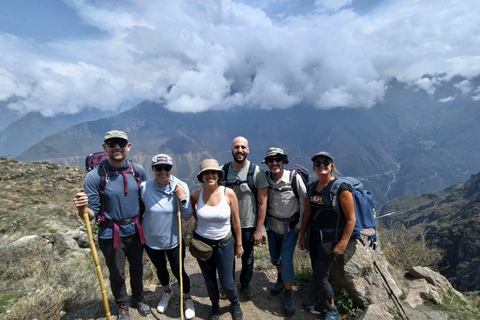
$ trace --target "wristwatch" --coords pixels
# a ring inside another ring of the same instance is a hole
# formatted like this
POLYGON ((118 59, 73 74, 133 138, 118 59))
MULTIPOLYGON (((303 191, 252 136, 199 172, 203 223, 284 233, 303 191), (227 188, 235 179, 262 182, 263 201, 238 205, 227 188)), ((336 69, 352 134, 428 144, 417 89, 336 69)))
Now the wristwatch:
POLYGON ((180 203, 183 205, 184 205, 188 202, 187 201, 186 199, 182 199, 181 201, 180 199, 180 203))

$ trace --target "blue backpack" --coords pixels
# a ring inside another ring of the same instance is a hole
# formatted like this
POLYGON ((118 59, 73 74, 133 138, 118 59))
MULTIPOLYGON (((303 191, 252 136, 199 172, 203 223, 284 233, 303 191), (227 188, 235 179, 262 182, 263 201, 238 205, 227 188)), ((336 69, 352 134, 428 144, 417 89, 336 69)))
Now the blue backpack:
POLYGON ((340 222, 340 218, 344 215, 341 211, 338 199, 338 194, 339 188, 342 183, 347 183, 353 187, 352 193, 355 209, 356 223, 352 234, 352 238, 359 239, 363 244, 362 236, 366 236, 369 242, 369 246, 375 249, 376 239, 376 223, 373 196, 371 192, 363 189, 363 183, 358 179, 351 177, 339 177, 333 184, 330 196, 332 204, 338 216, 337 223, 337 228, 340 222))

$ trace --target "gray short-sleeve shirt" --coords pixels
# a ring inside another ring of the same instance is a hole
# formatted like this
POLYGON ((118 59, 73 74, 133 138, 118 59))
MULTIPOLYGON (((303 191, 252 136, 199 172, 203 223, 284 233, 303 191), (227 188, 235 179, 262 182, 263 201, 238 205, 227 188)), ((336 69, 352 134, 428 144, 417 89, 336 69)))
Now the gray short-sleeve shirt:
MULTIPOLYGON (((252 228, 256 227, 257 221, 257 207, 255 197, 246 182, 241 184, 232 186, 238 199, 240 220, 242 228, 252 228)), ((247 159, 247 165, 240 170, 236 170, 229 164, 227 184, 233 183, 237 180, 241 181, 246 181, 249 168, 251 164, 247 159)), ((253 175, 253 182, 257 190, 269 187, 268 186, 268 181, 265 172, 257 165, 253 175)))

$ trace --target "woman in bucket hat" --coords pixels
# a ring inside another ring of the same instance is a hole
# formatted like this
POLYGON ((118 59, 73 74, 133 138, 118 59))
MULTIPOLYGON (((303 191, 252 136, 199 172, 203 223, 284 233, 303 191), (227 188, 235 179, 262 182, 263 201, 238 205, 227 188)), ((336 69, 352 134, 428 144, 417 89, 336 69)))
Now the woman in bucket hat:
MULTIPOLYGON (((145 249, 150 259, 156 268, 157 276, 162 286, 163 295, 157 307, 159 313, 165 313, 173 293, 170 283, 170 277, 167 267, 167 257, 169 261, 171 270, 176 279, 180 279, 179 267, 181 259, 185 258, 185 248, 183 244, 181 254, 179 249, 182 238, 179 232, 177 213, 179 204, 182 218, 187 222, 192 216, 192 208, 190 202, 188 185, 171 174, 173 163, 172 158, 166 154, 157 154, 152 158, 151 165, 155 178, 142 183, 140 192, 142 203, 145 209, 142 224, 146 241, 145 249)), ((196 316, 193 300, 190 294, 190 281, 182 262, 183 289, 185 319, 192 319, 196 316)))
POLYGON ((197 221, 197 228, 192 236, 213 247, 212 256, 206 261, 197 259, 203 275, 212 306, 210 315, 208 319, 213 320, 219 319, 220 313, 219 301, 220 297, 216 276, 217 272, 221 286, 231 303, 232 319, 237 320, 243 319, 243 314, 241 310, 237 290, 232 273, 234 259, 242 256, 243 252, 240 223, 238 209, 238 200, 233 190, 220 185, 220 181, 224 174, 215 159, 207 159, 200 162, 197 178, 204 186, 200 189, 194 190, 191 195, 191 200, 194 216, 197 221), (233 225, 236 239, 232 238, 231 226, 233 225))
POLYGON ((339 203, 343 215, 339 221, 331 202, 330 193, 337 173, 333 158, 330 153, 322 151, 314 155, 311 159, 313 163, 313 169, 319 179, 309 185, 300 235, 299 246, 302 251, 306 246, 309 250, 313 271, 314 284, 318 294, 316 299, 303 303, 304 308, 324 312, 324 319, 332 320, 339 319, 339 314, 334 302, 334 294, 331 285, 328 280, 331 268, 337 256, 343 254, 354 229, 356 219, 351 186, 345 183, 340 183, 338 194, 339 203), (337 222, 341 221, 342 231, 337 233, 337 222), (305 241, 305 233, 308 228, 308 239, 305 241))

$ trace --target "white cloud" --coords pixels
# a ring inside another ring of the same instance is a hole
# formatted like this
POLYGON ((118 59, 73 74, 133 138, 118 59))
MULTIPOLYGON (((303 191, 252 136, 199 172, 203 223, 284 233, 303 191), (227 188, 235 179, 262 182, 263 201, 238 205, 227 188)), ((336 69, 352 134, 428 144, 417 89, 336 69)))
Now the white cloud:
POLYGON ((442 103, 447 103, 453 101, 455 98, 455 96, 450 96, 448 97, 439 99, 438 101, 442 103))
POLYGON ((453 85, 462 92, 462 95, 466 95, 470 94, 473 90, 472 84, 468 80, 464 80, 460 82, 453 85))
MULTIPOLYGON (((248 1, 237 3, 230 0, 186 1, 154 1, 126 0, 113 2, 101 1, 71 0, 70 4, 85 22, 103 31, 103 35, 95 38, 74 39, 42 43, 0 33, 0 101, 16 95, 19 99, 12 107, 25 112, 35 110, 47 115, 78 112, 85 107, 98 107, 104 110, 116 109, 125 101, 133 99, 164 99, 169 109, 181 112, 245 107, 286 108, 299 104, 310 104, 320 108, 347 107, 371 107, 384 98, 386 82, 393 77, 433 94, 438 86, 458 75, 470 79, 480 74, 480 3, 475 0, 465 0, 459 3, 446 0, 430 1, 399 0, 385 1, 365 15, 355 13, 351 0, 316 0, 311 5, 318 9, 302 14, 293 14, 294 10, 270 16, 262 8, 301 6, 302 2, 275 0, 258 2, 248 1), (166 89, 173 84, 172 90, 167 94, 166 89)), ((463 94, 471 93, 466 85, 459 84, 463 94)))

